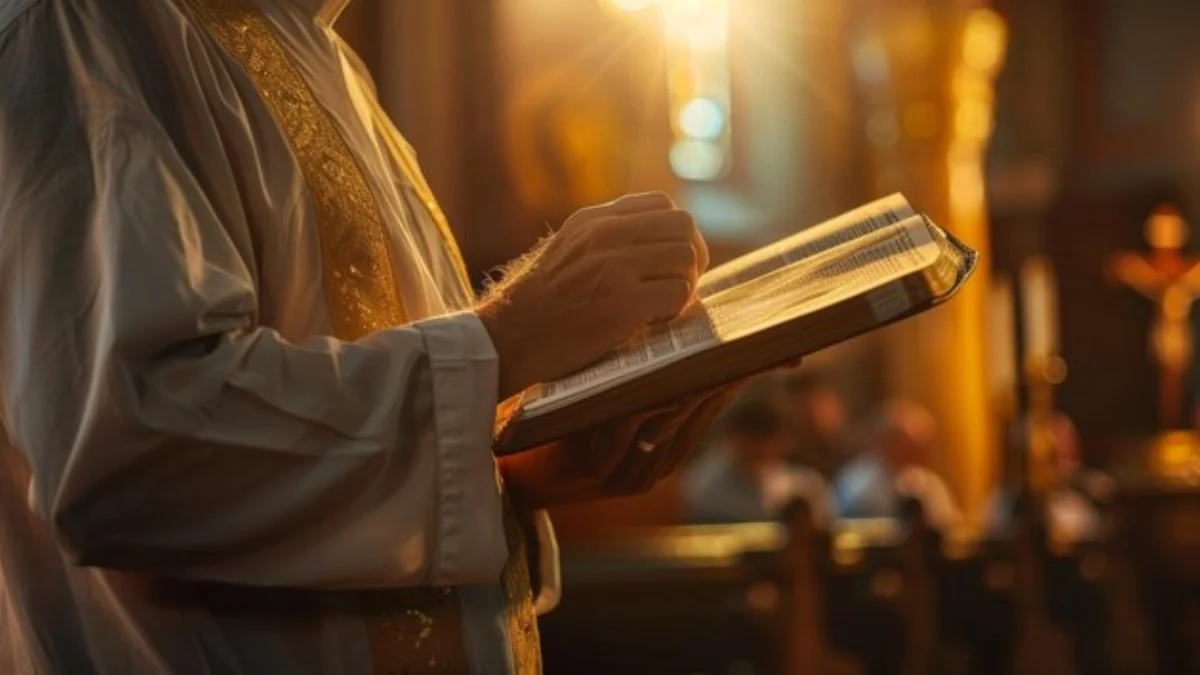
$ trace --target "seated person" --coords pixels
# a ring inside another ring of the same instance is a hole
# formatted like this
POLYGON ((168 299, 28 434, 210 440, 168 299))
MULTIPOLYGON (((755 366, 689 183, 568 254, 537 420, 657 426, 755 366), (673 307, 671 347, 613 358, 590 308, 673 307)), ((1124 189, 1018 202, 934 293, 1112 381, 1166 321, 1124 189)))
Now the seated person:
POLYGON ((788 416, 794 427, 793 440, 794 461, 817 470, 827 476, 834 475, 848 457, 845 441, 846 423, 846 413, 845 404, 841 395, 832 383, 821 374, 798 369, 781 376, 782 386, 785 395, 788 416))
MULTIPOLYGON (((1057 412, 1051 423, 1053 438, 1053 484, 1046 493, 1044 506, 1047 526, 1054 537, 1063 541, 1084 541, 1098 537, 1101 525, 1099 505, 1110 498, 1115 488, 1114 480, 1105 473, 1083 466, 1081 446, 1077 430, 1072 420, 1065 413, 1057 412)), ((1013 526, 1015 518, 1015 495, 1007 489, 995 497, 989 511, 993 531, 1004 532, 1013 526)))
POLYGON ((833 487, 835 515, 840 519, 901 518, 906 498, 919 502, 930 527, 944 531, 960 521, 959 509, 947 485, 940 477, 925 466, 937 431, 936 422, 928 410, 912 402, 896 401, 881 405, 872 415, 866 429, 867 445, 863 451, 838 472, 833 487))
POLYGON ((797 499, 806 499, 818 526, 823 527, 829 518, 825 481, 814 471, 794 465, 788 461, 791 440, 778 392, 767 383, 760 383, 732 406, 718 423, 713 443, 683 474, 683 488, 689 519, 697 523, 730 523, 772 521, 781 517, 785 509, 797 499))

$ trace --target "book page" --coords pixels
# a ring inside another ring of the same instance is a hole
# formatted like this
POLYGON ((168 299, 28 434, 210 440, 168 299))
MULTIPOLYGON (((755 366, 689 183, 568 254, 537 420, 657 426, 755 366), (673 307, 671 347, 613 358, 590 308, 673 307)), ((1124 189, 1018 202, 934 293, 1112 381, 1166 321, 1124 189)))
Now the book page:
MULTIPOLYGON (((524 404, 526 416, 548 411, 629 380, 707 348, 767 328, 884 285, 935 260, 938 251, 924 218, 916 216, 894 225, 874 228, 870 233, 828 248, 817 254, 774 269, 760 277, 701 298, 674 320, 654 326, 619 348, 602 361, 574 375, 539 387, 528 395, 524 404)), ((874 308, 881 321, 906 309, 907 297, 880 297, 877 301, 891 305, 874 308)))
POLYGON ((747 254, 711 270, 701 277, 696 294, 703 298, 765 274, 880 229, 900 222, 914 215, 914 211, 902 195, 894 194, 888 197, 880 199, 747 254))
MULTIPOLYGON (((782 323, 847 297, 856 296, 923 266, 937 254, 929 249, 935 245, 921 217, 913 217, 903 223, 875 231, 868 236, 803 260, 704 299, 703 304, 720 340, 727 341, 782 323)), ((882 316, 891 313, 887 308, 873 307, 876 314, 882 316)))

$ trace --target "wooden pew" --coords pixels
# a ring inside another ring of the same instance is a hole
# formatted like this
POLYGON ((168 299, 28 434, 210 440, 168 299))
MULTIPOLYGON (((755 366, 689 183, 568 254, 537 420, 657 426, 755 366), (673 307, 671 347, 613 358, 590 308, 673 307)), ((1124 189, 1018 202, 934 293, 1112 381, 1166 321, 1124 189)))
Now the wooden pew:
POLYGON ((782 525, 768 524, 651 528, 632 531, 619 538, 578 545, 563 554, 565 590, 562 605, 540 622, 546 674, 594 675, 614 673, 668 675, 735 672, 780 673, 766 618, 779 603, 778 589, 771 583, 770 558, 785 549, 787 535, 782 525))
MULTIPOLYGON (((975 533, 958 532, 934 538, 936 548, 931 545, 932 573, 937 583, 937 625, 943 650, 958 649, 962 654, 966 672, 976 675, 1006 675, 1013 673, 1019 632, 1020 608, 1018 589, 1017 550, 1020 541, 1013 537, 982 537, 975 533)), ((948 658, 943 653, 940 660, 948 658)))
POLYGON ((928 526, 917 503, 908 503, 904 520, 853 522, 839 525, 830 539, 829 566, 821 584, 826 605, 835 608, 828 615, 829 645, 852 652, 861 660, 865 673, 901 673, 919 675, 954 673, 999 675, 1013 672, 1021 620, 1018 563, 1022 539, 1015 536, 985 536, 977 532, 957 531, 943 534, 928 526))
POLYGON ((1016 620, 1012 542, 950 537, 945 539, 925 526, 918 508, 911 511, 909 521, 877 520, 840 523, 829 533, 816 528, 807 505, 799 503, 791 509, 786 524, 645 528, 564 551, 564 604, 541 622, 547 674, 643 673, 659 675, 738 672, 787 675, 844 673, 936 675, 946 671, 946 650, 957 648, 974 656, 973 674, 1010 673, 1016 620))
POLYGON ((1159 484, 1134 490, 1122 490, 1118 495, 1119 537, 1121 552, 1136 578, 1141 610, 1149 624, 1158 675, 1172 675, 1176 673, 1200 673, 1200 642, 1191 628, 1200 620, 1200 486, 1159 484))
POLYGON ((815 556, 827 648, 852 655, 867 675, 902 673, 906 661, 913 658, 909 646, 913 638, 925 632, 907 620, 921 600, 915 597, 921 585, 912 583, 911 574, 913 570, 903 550, 904 536, 899 523, 890 519, 839 523, 824 541, 819 541, 815 556))

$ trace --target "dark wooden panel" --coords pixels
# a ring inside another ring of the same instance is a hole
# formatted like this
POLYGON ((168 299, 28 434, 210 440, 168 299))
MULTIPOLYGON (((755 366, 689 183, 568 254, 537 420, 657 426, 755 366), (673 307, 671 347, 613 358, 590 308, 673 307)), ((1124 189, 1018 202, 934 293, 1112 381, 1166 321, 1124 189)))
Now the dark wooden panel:
POLYGON ((1116 250, 1144 248, 1141 223, 1156 199, 1151 192, 1124 194, 1075 193, 1067 195, 1046 224, 1051 254, 1059 270, 1062 320, 1062 348, 1071 372, 1060 392, 1061 407, 1074 418, 1086 437, 1107 437, 1152 431, 1155 427, 1155 373, 1148 354, 1147 333, 1153 310, 1150 303, 1130 290, 1111 285, 1105 277, 1105 264, 1116 250))
POLYGON ((1170 164, 1186 160, 1197 151, 1200 132, 1197 115, 1195 76, 1200 69, 1200 47, 1192 36, 1200 16, 1200 3, 1171 0, 1073 0, 1069 16, 1076 36, 1073 64, 1075 89, 1073 103, 1077 145, 1076 160, 1083 167, 1129 163, 1170 164))

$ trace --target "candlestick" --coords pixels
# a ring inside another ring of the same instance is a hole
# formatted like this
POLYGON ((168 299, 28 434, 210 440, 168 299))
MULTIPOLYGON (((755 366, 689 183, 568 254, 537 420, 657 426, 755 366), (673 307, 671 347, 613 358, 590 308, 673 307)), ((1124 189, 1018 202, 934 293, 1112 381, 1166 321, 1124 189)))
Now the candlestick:
POLYGON ((1029 259, 1021 268, 1021 286, 1023 306, 1024 341, 1027 357, 1032 360, 1048 360, 1057 356, 1059 351, 1057 287, 1053 269, 1048 259, 1039 256, 1029 259))

